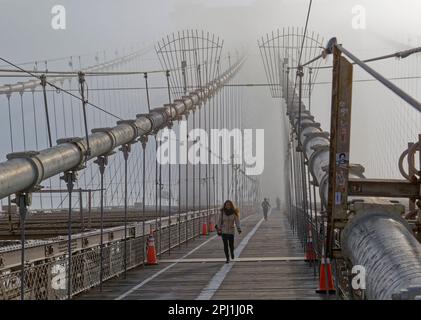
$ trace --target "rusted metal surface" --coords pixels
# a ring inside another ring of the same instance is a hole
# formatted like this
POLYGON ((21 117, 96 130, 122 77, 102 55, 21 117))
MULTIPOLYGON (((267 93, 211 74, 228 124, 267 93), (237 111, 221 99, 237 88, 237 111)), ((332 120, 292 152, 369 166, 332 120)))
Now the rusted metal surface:
POLYGON ((202 88, 195 91, 174 106, 167 106, 153 109, 149 114, 139 116, 131 123, 124 121, 118 122, 114 128, 101 128, 93 129, 89 139, 89 156, 87 152, 87 140, 81 138, 63 139, 59 141, 57 146, 36 152, 14 153, 8 155, 8 161, 0 163, 0 198, 21 191, 29 192, 43 180, 69 170, 78 170, 86 161, 109 154, 118 147, 126 143, 131 143, 141 136, 156 132, 169 125, 172 120, 177 119, 178 115, 187 113, 211 97, 231 78, 236 74, 245 59, 241 59, 222 75, 208 83, 204 84, 202 88))
POLYGON ((352 65, 346 58, 342 57, 340 51, 334 48, 333 52, 334 66, 333 71, 332 94, 330 143, 329 164, 329 178, 328 195, 327 218, 327 231, 326 254, 331 257, 334 244, 333 241, 333 235, 337 227, 336 222, 342 222, 346 221, 347 207, 349 168, 350 137, 351 123, 352 89, 353 69, 352 65))
POLYGON ((421 284, 421 245, 413 235, 407 222, 401 217, 404 211, 404 206, 385 200, 379 200, 361 201, 353 203, 350 209, 355 216, 344 229, 342 236, 342 248, 344 255, 350 259, 353 265, 361 265, 365 270, 366 292, 368 299, 390 299, 413 286, 421 284))
POLYGON ((406 180, 390 179, 360 179, 350 178, 348 182, 348 195, 351 196, 383 197, 398 198, 412 198, 421 197, 421 192, 419 183, 412 183, 406 180))

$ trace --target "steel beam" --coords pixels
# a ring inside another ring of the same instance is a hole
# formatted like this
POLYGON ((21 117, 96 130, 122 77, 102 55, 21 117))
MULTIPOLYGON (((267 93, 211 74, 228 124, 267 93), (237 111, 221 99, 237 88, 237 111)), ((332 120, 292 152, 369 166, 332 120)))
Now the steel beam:
POLYGON ((403 291, 407 290, 414 286, 418 286, 418 295, 421 294, 421 245, 413 235, 408 223, 401 217, 405 209, 403 205, 380 199, 355 202, 350 206, 350 210, 355 216, 344 229, 341 238, 342 252, 355 264, 365 268, 366 294, 368 298, 377 300, 394 299, 403 291))
POLYGON ((348 184, 349 192, 349 196, 357 196, 378 197, 401 198, 421 198, 421 186, 417 183, 412 183, 406 180, 384 179, 349 179, 348 184))
POLYGON ((11 154, 8 161, 0 163, 0 199, 20 191, 29 190, 44 180, 60 173, 80 167, 87 161, 102 155, 108 154, 121 145, 130 143, 139 137, 158 131, 180 115, 187 113, 197 105, 201 104, 217 92, 239 69, 244 60, 243 58, 221 76, 203 87, 191 93, 176 104, 154 109, 148 114, 139 116, 130 123, 123 122, 112 128, 94 129, 89 137, 90 154, 86 156, 87 144, 86 139, 74 139, 58 141, 58 145, 41 151, 29 154, 11 154))

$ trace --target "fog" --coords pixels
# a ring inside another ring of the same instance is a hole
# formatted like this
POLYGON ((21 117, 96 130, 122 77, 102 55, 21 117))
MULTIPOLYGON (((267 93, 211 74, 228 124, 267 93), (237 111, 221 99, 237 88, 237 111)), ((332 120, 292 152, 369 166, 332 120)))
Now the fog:
MULTIPOLYGON (((105 50, 112 53, 117 48, 124 54, 134 49, 153 45, 167 34, 185 29, 207 30, 224 39, 224 53, 245 49, 249 58, 235 80, 236 83, 267 83, 257 44, 258 38, 279 28, 291 26, 304 27, 309 0, 97 0, 45 0, 41 1, 25 0, 1 0, 0 5, 1 57, 18 63, 81 55, 92 56, 105 50), (54 30, 51 26, 51 7, 60 4, 66 8, 66 30, 54 30)), ((308 29, 320 34, 326 41, 334 36, 347 48, 361 58, 367 58, 421 45, 421 2, 416 0, 313 0, 308 29), (364 29, 353 29, 353 8, 357 5, 365 7, 366 25, 364 29)), ((416 139, 421 127, 421 116, 380 85, 372 82, 354 84, 353 103, 351 161, 364 165, 369 176, 398 178, 397 158, 409 142, 416 139)), ((265 168, 261 178, 263 195, 270 197, 272 201, 278 196, 283 196, 285 179, 284 164, 286 148, 285 139, 284 105, 282 100, 271 98, 269 89, 262 87, 243 87, 242 91, 245 111, 242 117, 246 128, 265 128, 265 168)), ((315 117, 325 130, 329 130, 331 71, 321 71, 314 92, 312 104, 315 117)), ((387 77, 419 76, 420 60, 418 56, 399 61, 393 60, 372 64, 375 68, 387 77)), ((420 98, 419 79, 395 82, 415 97, 420 98)), ((141 67, 147 69, 159 66, 152 50, 141 67)), ((2 157, 10 152, 5 131, 0 148, 2 157)), ((354 72, 354 79, 371 79, 367 74, 356 68, 354 72)), ((6 116, 6 100, 1 98, 2 115, 6 116)), ((154 96, 154 103, 161 103, 159 97, 154 96)), ((332 59, 328 58, 322 65, 329 65, 332 59)))

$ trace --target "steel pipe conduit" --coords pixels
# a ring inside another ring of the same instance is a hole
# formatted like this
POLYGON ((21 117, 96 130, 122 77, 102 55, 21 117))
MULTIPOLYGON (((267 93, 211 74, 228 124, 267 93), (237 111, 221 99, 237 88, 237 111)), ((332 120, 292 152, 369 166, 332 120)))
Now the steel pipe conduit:
POLYGON ((218 78, 199 89, 180 99, 176 103, 152 110, 148 115, 138 115, 136 120, 119 121, 115 127, 94 129, 89 137, 90 154, 86 155, 87 146, 86 139, 78 138, 62 139, 57 141, 59 145, 37 152, 15 153, 8 155, 8 160, 0 164, 0 199, 17 192, 25 191, 30 192, 32 187, 44 180, 62 172, 78 169, 85 161, 111 153, 117 147, 127 143, 131 143, 141 136, 155 133, 169 124, 172 120, 177 120, 179 116, 187 113, 204 102, 213 95, 230 79, 235 75, 244 61, 244 57, 218 78))
MULTIPOLYGON (((299 108, 298 103, 295 103, 293 107, 288 106, 288 113, 292 127, 298 139, 298 134, 300 134, 299 140, 301 148, 308 162, 308 168, 316 184, 319 188, 320 196, 322 202, 326 207, 328 194, 328 177, 329 155, 329 133, 325 132, 321 129, 320 124, 314 121, 314 117, 305 108, 304 104, 301 105, 301 118, 299 115, 299 108)), ((350 177, 357 178, 364 178, 362 173, 361 166, 350 166, 350 177)), ((298 101, 298 96, 297 98, 293 100, 298 101)))
POLYGON ((413 235, 407 222, 400 216, 404 211, 404 206, 399 204, 392 204, 387 201, 356 202, 350 206, 355 216, 348 224, 342 234, 342 251, 353 263, 364 267, 366 274, 366 295, 371 299, 406 299, 421 295, 421 245, 413 235), (403 297, 408 291, 412 293, 412 297, 403 297))
MULTIPOLYGON (((374 198, 366 198, 351 205, 349 210, 354 214, 341 235, 341 243, 344 256, 350 259, 352 265, 359 265, 365 268, 366 274, 366 296, 370 299, 417 299, 421 294, 421 245, 413 235, 406 221, 400 217, 404 209, 402 205, 384 199, 374 198)), ((301 117, 299 113, 298 97, 293 91, 293 87, 289 87, 287 109, 287 114, 300 146, 308 162, 308 167, 314 181, 319 187, 320 197, 323 204, 327 205, 328 191, 329 134, 323 131, 305 107, 304 103, 301 104, 301 117), (292 105, 291 101, 295 101, 292 105)), ((363 178, 363 167, 359 165, 350 165, 350 177, 357 178, 363 178)), ((287 89, 285 85, 283 89, 285 93, 287 89)))

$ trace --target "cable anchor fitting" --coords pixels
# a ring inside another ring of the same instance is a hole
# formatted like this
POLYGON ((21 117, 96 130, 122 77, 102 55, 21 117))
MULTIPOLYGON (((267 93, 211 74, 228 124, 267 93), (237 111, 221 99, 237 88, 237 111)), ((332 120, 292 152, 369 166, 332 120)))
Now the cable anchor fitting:
POLYGON ((88 128, 86 110, 86 104, 88 103, 88 99, 85 99, 85 75, 81 70, 78 74, 79 82, 80 88, 79 86, 83 110, 83 114, 85 131, 85 136, 87 143, 87 148, 85 154, 86 158, 90 157, 91 153, 89 142, 88 128))

